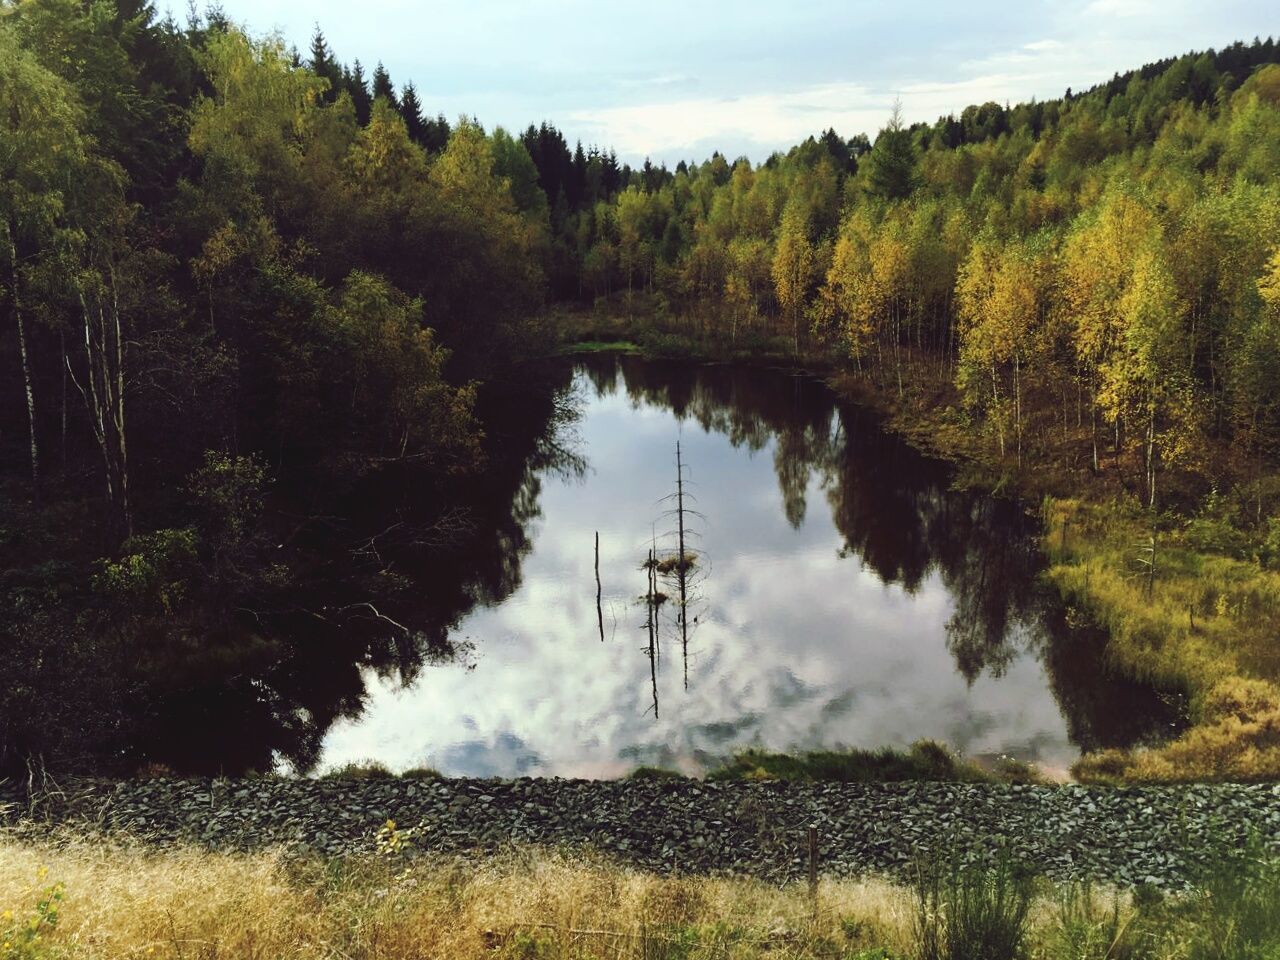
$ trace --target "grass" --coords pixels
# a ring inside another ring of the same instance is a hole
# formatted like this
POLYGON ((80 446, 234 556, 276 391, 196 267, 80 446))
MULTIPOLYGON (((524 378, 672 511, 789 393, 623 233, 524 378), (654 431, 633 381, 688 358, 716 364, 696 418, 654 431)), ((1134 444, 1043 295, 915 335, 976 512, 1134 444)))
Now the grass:
POLYGON ((501 960, 551 958, 674 960, 823 958, 827 960, 1073 960, 1263 960, 1280 956, 1280 869, 1255 846, 1226 854, 1195 890, 1176 896, 1099 889, 1089 884, 1057 885, 1018 874, 998 856, 990 867, 923 869, 911 888, 876 879, 822 879, 814 901, 804 884, 777 886, 745 878, 665 877, 586 856, 517 849, 479 860, 402 856, 292 860, 276 852, 228 853, 77 840, 29 842, 0 837, 0 959, 5 960, 180 958, 293 958, 501 960))
POLYGON ((440 779, 443 775, 436 769, 429 767, 415 767, 396 774, 378 761, 367 760, 347 764, 324 773, 322 779, 335 780, 406 779, 440 779))
POLYGON ((561 348, 561 354, 572 355, 605 353, 633 355, 643 353, 642 348, 633 341, 622 339, 616 340, 585 340, 568 343, 561 348))
POLYGON ((1002 782, 1035 782, 1039 779, 1032 767, 1019 761, 1003 760, 988 771, 955 755, 944 746, 933 741, 921 740, 905 751, 888 748, 869 750, 816 751, 797 754, 773 753, 757 750, 739 752, 729 762, 707 774, 710 780, 776 779, 783 780, 853 782, 918 781, 1002 782))
POLYGON ((1280 662, 1280 574, 1232 544, 1233 555, 1215 551, 1205 540, 1205 521, 1167 523, 1157 530, 1155 578, 1149 577, 1150 524, 1142 512, 1117 502, 1100 504, 1069 500, 1046 500, 1044 546, 1051 565, 1046 575, 1072 607, 1070 615, 1100 624, 1110 633, 1107 651, 1111 666, 1123 673, 1190 693, 1192 725, 1181 737, 1163 746, 1124 751, 1112 750, 1086 756, 1073 769, 1079 779, 1096 782, 1166 782, 1208 780, 1252 781, 1280 779, 1280 662))
POLYGON ((44 928, 37 953, 18 954, 0 945, 0 957, 80 957, 110 960, 146 957, 183 958, 397 958, 574 958, 850 957, 879 946, 900 958, 910 950, 910 899, 904 891, 878 879, 823 884, 821 916, 815 925, 803 885, 781 888, 746 879, 668 878, 590 860, 520 850, 475 864, 456 860, 417 861, 411 865, 379 859, 291 862, 274 853, 236 854, 180 850, 164 851, 83 843, 47 846, 0 841, 0 908, 13 912, 11 923, 24 924, 54 882, 65 891, 55 926, 44 928))
POLYGON ((1019 874, 1007 859, 1001 859, 990 869, 964 868, 957 863, 948 868, 922 868, 916 885, 917 901, 915 931, 920 960, 1017 960, 1026 955, 1030 929, 1030 914, 1034 894, 1031 878, 1019 874))

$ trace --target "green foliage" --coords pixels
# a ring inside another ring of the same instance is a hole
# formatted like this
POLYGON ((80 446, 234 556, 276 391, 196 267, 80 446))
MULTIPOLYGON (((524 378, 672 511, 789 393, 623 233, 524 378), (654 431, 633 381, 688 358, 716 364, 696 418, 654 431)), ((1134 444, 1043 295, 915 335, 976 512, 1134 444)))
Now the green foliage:
POLYGON ((948 867, 931 866, 921 868, 915 884, 916 900, 915 925, 919 960, 1017 960, 1027 955, 1033 889, 1029 878, 1005 856, 999 856, 991 866, 962 865, 958 859, 948 867))
MULTIPOLYGON (((0 960, 43 960, 61 955, 60 951, 49 940, 50 934, 58 927, 60 907, 66 893, 61 883, 40 887, 36 894, 36 904, 24 915, 9 908, 0 913, 0 960)), ((42 868, 38 883, 43 885, 48 872, 42 868)))
POLYGON ((102 561, 93 581, 93 588, 109 605, 134 614, 170 615, 185 602, 190 590, 190 581, 197 572, 196 564, 198 543, 195 532, 191 528, 161 530, 131 538, 123 545, 122 554, 118 559, 102 561))
POLYGON ((392 779, 396 776, 384 765, 375 761, 350 762, 341 767, 328 771, 323 775, 323 779, 342 780, 392 779))
POLYGON ((1087 881, 1061 884, 1053 893, 1054 919, 1045 938, 1045 955, 1072 960, 1122 960, 1135 954, 1137 938, 1132 916, 1123 909, 1120 895, 1114 892, 1109 898, 1101 895, 1092 883, 1087 881))
POLYGON ((637 768, 627 775, 627 779, 634 780, 650 780, 657 781, 686 779, 684 775, 677 771, 656 767, 644 766, 637 768))
MULTIPOLYGON (((950 781, 979 782, 994 779, 977 767, 958 758, 943 746, 933 741, 918 741, 906 751, 884 748, 876 750, 816 751, 795 755, 749 750, 736 754, 732 760, 707 774, 709 780, 768 779, 852 782, 895 781, 950 781)), ((1024 765, 1013 764, 1008 771, 1009 779, 1021 781, 1031 776, 1031 771, 1024 765)))
POLYGON ((1244 847, 1223 846, 1198 881, 1196 892, 1183 908, 1195 921, 1188 939, 1186 954, 1190 960, 1259 960, 1280 956, 1280 863, 1267 853, 1261 840, 1255 836, 1244 847))
POLYGON ((866 182, 868 190, 879 197, 889 200, 899 200, 908 197, 915 187, 917 158, 912 136, 903 123, 899 107, 896 103, 889 124, 880 132, 866 161, 866 182))

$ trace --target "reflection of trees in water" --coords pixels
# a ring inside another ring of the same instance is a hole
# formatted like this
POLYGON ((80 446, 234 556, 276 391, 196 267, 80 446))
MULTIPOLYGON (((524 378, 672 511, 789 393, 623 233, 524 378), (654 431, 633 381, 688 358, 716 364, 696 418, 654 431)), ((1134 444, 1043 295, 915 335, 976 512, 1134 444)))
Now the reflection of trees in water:
MULTIPOLYGON (((1039 558, 1034 539, 1034 524, 1015 503, 951 488, 949 469, 886 432, 869 411, 838 403, 831 390, 809 377, 723 366, 696 366, 622 361, 616 367, 633 403, 661 406, 754 451, 773 443, 774 466, 788 522, 797 528, 804 520, 810 483, 815 477, 826 492, 835 524, 844 539, 843 555, 854 556, 884 582, 915 592, 930 574, 937 574, 956 607, 947 628, 948 642, 962 674, 971 682, 986 670, 998 676, 1015 656, 1016 627, 1035 617, 1039 558)), ((598 360, 588 366, 593 383, 611 385, 598 360)))
POLYGON ((255 612, 251 628, 217 655, 202 655, 150 687, 147 707, 137 715, 132 747, 141 757, 193 772, 234 772, 271 768, 279 757, 304 770, 315 765, 326 732, 338 718, 359 716, 365 701, 364 670, 395 682, 411 682, 428 663, 467 657, 469 649, 452 636, 461 619, 477 607, 499 603, 520 587, 523 561, 531 549, 530 524, 539 517, 543 478, 584 476, 588 465, 575 445, 574 426, 582 404, 571 393, 572 369, 561 364, 531 367, 521 384, 490 386, 482 396, 479 411, 486 426, 484 470, 459 477, 432 475, 419 470, 383 470, 320 507, 311 498, 306 509, 315 516, 293 540, 296 579, 270 610, 255 612))
POLYGON ((1037 585, 1036 522, 1015 503, 951 488, 948 469, 885 432, 871 413, 838 403, 829 389, 811 379, 775 371, 595 357, 578 363, 550 363, 527 368, 517 384, 490 383, 480 401, 488 463, 482 472, 463 477, 431 476, 415 470, 384 471, 308 512, 324 515, 295 537, 296 581, 273 609, 224 643, 207 645, 157 672, 167 678, 141 694, 130 749, 141 759, 159 760, 181 769, 206 772, 266 769, 281 756, 301 770, 315 765, 326 730, 339 718, 358 716, 366 700, 362 671, 408 683, 430 662, 469 655, 455 638, 456 626, 475 607, 499 603, 519 588, 546 477, 581 478, 588 470, 574 430, 583 402, 574 382, 603 397, 623 390, 634 405, 654 405, 755 452, 773 443, 773 463, 788 523, 802 525, 814 482, 824 491, 847 556, 911 593, 935 575, 954 601, 945 641, 965 679, 1001 674, 1024 645, 1042 656, 1074 741, 1086 746, 1131 740, 1147 731, 1160 706, 1150 691, 1106 677, 1098 651, 1066 627, 1060 610, 1037 585), (382 620, 360 606, 371 602, 382 620))
POLYGON ((758 369, 597 359, 586 365, 593 383, 611 390, 620 379, 633 403, 657 405, 755 452, 773 442, 774 465, 788 523, 797 528, 804 520, 811 481, 817 479, 827 496, 835 525, 843 538, 842 556, 855 557, 883 581, 913 593, 934 574, 950 596, 954 610, 946 625, 946 643, 962 676, 971 684, 982 674, 1001 677, 1021 650, 1028 649, 1045 662, 1053 692, 1063 710, 1073 742, 1085 747, 1131 742, 1168 729, 1170 708, 1151 688, 1109 675, 1103 665, 1099 637, 1068 627, 1060 605, 1039 580, 1042 565, 1036 520, 1020 503, 953 487, 949 466, 924 455, 887 431, 870 411, 840 402, 828 388, 811 378, 758 369))

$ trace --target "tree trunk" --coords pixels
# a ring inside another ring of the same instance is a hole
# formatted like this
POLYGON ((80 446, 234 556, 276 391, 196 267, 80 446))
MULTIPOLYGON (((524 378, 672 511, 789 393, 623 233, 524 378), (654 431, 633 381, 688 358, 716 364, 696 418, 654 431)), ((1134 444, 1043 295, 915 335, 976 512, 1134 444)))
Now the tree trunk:
POLYGON ((36 408, 24 317, 22 313, 15 230, 15 226, 10 220, 7 229, 11 277, 12 308, 15 321, 25 391, 30 445, 30 464, 34 496, 38 502, 41 495, 41 481, 37 429, 36 408))
POLYGON ((1014 358, 1015 406, 1015 422, 1017 453, 1017 463, 1020 468, 1022 464, 1022 432, 1021 409, 1020 362, 1019 354, 1015 350, 1014 358))
POLYGON ((999 408, 999 399, 997 375, 995 365, 991 364, 990 369, 993 401, 992 412, 997 426, 1000 456, 1003 461, 1005 454, 1005 443, 1002 419, 999 408))
POLYGON ((103 458, 105 488, 108 510, 107 536, 112 550, 132 535, 124 398, 123 340, 113 271, 108 271, 109 289, 96 297, 92 306, 82 288, 79 293, 83 316, 88 389, 80 388, 89 410, 92 427, 103 458), (109 294, 110 303, 104 302, 109 294))
POLYGON ((1099 449, 1098 434, 1097 411, 1097 395, 1095 386, 1091 400, 1090 408, 1091 414, 1092 469, 1096 475, 1099 471, 1099 449))
POLYGON ((1149 507, 1154 510, 1156 503, 1156 454, 1154 442, 1155 432, 1156 407, 1153 387, 1150 387, 1148 400, 1149 414, 1147 428, 1146 458, 1147 464, 1147 474, 1149 497, 1149 507))

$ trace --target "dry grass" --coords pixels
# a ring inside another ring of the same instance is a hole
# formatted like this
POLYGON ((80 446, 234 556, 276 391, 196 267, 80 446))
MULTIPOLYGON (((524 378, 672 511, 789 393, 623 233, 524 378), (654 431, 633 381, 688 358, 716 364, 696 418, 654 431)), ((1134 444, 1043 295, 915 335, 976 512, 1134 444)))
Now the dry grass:
POLYGON ((55 882, 66 886, 57 927, 45 933, 39 957, 311 958, 634 957, 774 957, 849 956, 872 944, 902 956, 908 952, 913 907, 909 893, 882 881, 823 882, 816 924, 804 886, 779 888, 748 880, 665 878, 598 862, 519 852, 474 863, 453 860, 423 861, 409 869, 373 860, 297 863, 270 853, 240 855, 75 842, 59 847, 0 840, 0 909, 12 910, 18 922, 31 915, 43 889, 55 882))
POLYGON ((1034 884, 1026 925, 1001 909, 999 872, 958 875, 921 900, 915 891, 880 880, 822 880, 815 909, 804 884, 780 888, 748 879, 665 878, 603 861, 527 849, 475 860, 423 858, 408 864, 400 857, 297 861, 275 853, 234 854, 103 842, 30 842, 0 837, 0 960, 155 958, 270 958, 509 960, 746 960, 750 958, 849 960, 928 958, 930 942, 952 960, 1113 960, 1142 957, 1154 960, 1253 960, 1280 955, 1280 867, 1253 847, 1228 851, 1202 888, 1180 897, 1128 896, 1087 885, 1034 884), (42 915, 48 920, 52 903, 58 922, 40 926, 38 940, 25 925, 42 915), (64 890, 61 900, 50 900, 49 890, 64 890))

